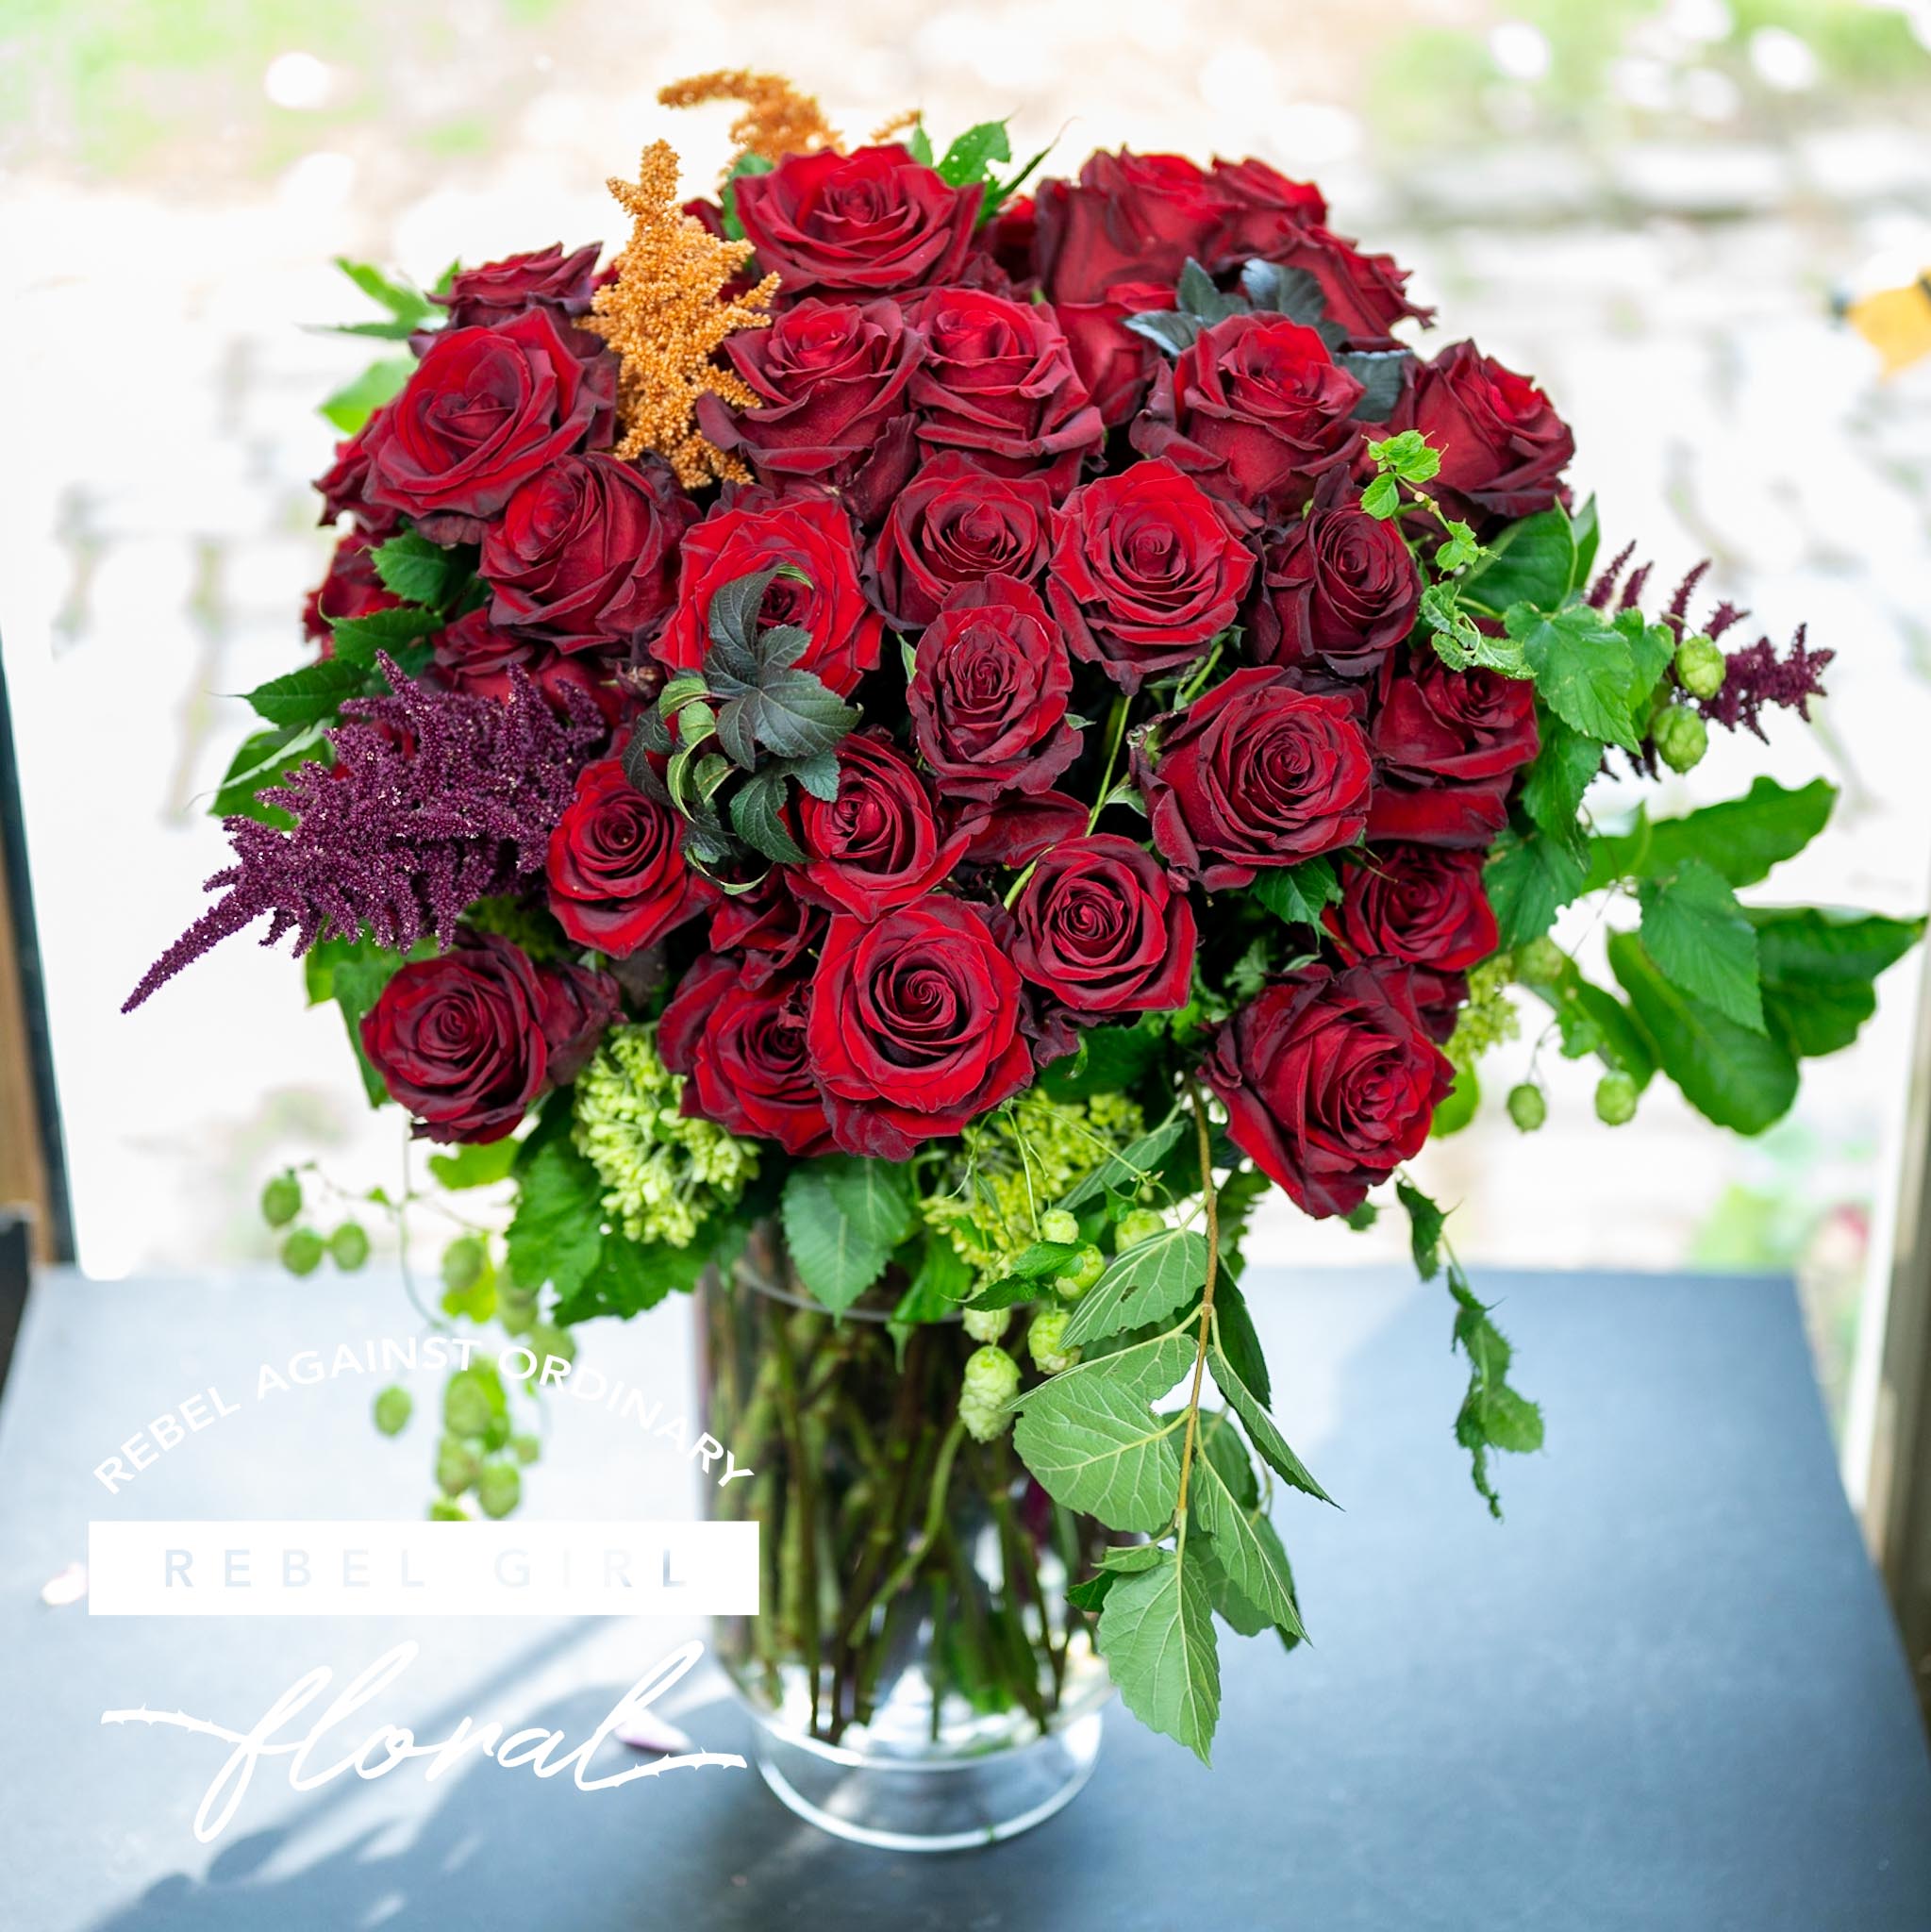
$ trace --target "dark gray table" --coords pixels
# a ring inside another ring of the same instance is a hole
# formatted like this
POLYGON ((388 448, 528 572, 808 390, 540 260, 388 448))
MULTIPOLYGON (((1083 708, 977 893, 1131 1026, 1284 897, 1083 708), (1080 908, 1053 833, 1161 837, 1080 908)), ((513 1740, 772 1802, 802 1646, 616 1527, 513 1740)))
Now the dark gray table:
MULTIPOLYGON (((427 1446, 420 1431, 385 1444, 360 1421, 370 1385, 225 1423, 108 1504, 89 1474, 127 1432, 198 1385, 337 1338, 406 1331, 381 1283, 38 1284, 0 1420, 1 1925, 23 1928, 523 1928, 891 1926, 896 1932, 1007 1928, 1390 1928, 1390 1932, 1931 1927, 1931 1771, 1895 1638, 1839 1490, 1789 1286, 1773 1279, 1484 1275, 1551 1424, 1546 1454, 1502 1463, 1507 1524, 1487 1520, 1448 1432, 1464 1376, 1448 1352, 1446 1298, 1390 1274, 1257 1275, 1250 1296, 1277 1361, 1282 1417, 1345 1514, 1290 1497, 1279 1509, 1315 1643, 1290 1657, 1270 1642, 1226 1642, 1224 1709, 1213 1774, 1115 1714, 1093 1784, 1064 1814, 1009 1846, 932 1860, 857 1851, 794 1824, 749 1772, 693 1772, 595 1796, 483 1765, 426 1787, 416 1770, 299 1796, 264 1771, 225 1839, 205 1850, 188 1823, 222 1747, 174 1733, 102 1729, 101 1709, 145 1701, 245 1725, 308 1663, 357 1669, 404 1633, 425 1643, 398 1716, 439 1737, 459 1712, 589 1732, 630 1678, 680 1634, 660 1624, 101 1620, 40 1603, 42 1583, 82 1550, 89 1515, 398 1514, 420 1495, 427 1446)), ((531 1506, 555 1516, 688 1509, 681 1474, 587 1409, 562 1416, 531 1506)), ((681 1307, 590 1344, 597 1360, 674 1395, 688 1371, 689 1324, 681 1307)), ((676 1718, 706 1748, 749 1749, 743 1722, 710 1685, 682 1703, 676 1718)))

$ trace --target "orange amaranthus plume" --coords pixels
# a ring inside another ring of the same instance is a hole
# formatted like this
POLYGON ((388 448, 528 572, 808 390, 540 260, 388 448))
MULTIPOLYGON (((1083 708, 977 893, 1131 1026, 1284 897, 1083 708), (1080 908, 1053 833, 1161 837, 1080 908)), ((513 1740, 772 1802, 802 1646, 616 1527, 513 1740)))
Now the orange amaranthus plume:
POLYGON ((696 398, 708 390, 738 408, 755 407, 758 399, 735 374, 717 365, 715 352, 737 330, 770 326, 769 304, 779 285, 774 275, 736 298, 726 299, 722 291, 741 273, 752 253, 750 242, 718 239, 680 209, 677 187, 677 157, 668 142, 659 141, 643 149, 636 183, 610 178, 609 190, 633 219, 631 239, 616 259, 617 279, 597 291, 587 322, 620 357, 618 412, 623 430, 616 453, 626 460, 651 450, 665 456, 682 485, 695 489, 714 479, 748 480, 748 471, 696 432, 692 421, 696 398))
POLYGON ((658 103, 669 108, 687 108, 718 101, 741 103, 742 110, 728 128, 739 158, 751 153, 774 165, 788 156, 841 147, 841 137, 826 121, 818 100, 798 91, 783 76, 742 70, 719 70, 670 84, 658 92, 658 103))

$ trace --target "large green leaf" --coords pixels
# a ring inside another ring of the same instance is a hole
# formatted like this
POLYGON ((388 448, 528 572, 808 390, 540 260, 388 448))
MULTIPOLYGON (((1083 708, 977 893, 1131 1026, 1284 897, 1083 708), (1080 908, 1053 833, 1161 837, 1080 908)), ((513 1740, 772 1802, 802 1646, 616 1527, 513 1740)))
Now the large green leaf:
POLYGON ((380 581, 389 591, 411 604, 444 608, 469 575, 474 552, 440 546, 414 530, 404 530, 391 537, 374 551, 371 559, 380 581))
POLYGON ((1579 584, 1587 564, 1579 562, 1581 541, 1595 528, 1592 498, 1576 522, 1559 505, 1507 525, 1488 544, 1490 555, 1473 567, 1459 581, 1459 602, 1490 617, 1501 617, 1512 605, 1526 604, 1547 611, 1556 609, 1579 584))
POLYGON ((791 1257, 801 1280, 818 1301, 835 1313, 847 1309, 884 1272, 893 1249, 907 1231, 911 1209, 901 1178, 882 1162, 855 1160, 819 1160, 795 1166, 787 1177, 782 1201, 782 1215, 791 1257))
POLYGON ((442 628, 441 615, 430 609, 403 607, 374 611, 359 617, 340 620, 332 626, 334 660, 366 669, 374 668, 378 651, 394 657, 442 628))
POLYGON ((1321 1500, 1332 1501, 1290 1447, 1270 1414, 1229 1360, 1218 1341, 1209 1346, 1208 1364, 1217 1386, 1240 1417, 1255 1447, 1273 1469, 1290 1485, 1321 1500))
POLYGON ((1179 1461, 1178 1436, 1174 1419, 1157 1417, 1129 1378, 1114 1379, 1103 1374, 1048 1378, 1027 1393, 1014 1430, 1014 1445, 1029 1471, 1057 1501, 1121 1531, 1153 1533, 1165 1529, 1176 1506, 1179 1461))
POLYGON ((1816 1057, 1846 1048, 1875 1009, 1874 979, 1921 938, 1926 922, 1833 912, 1820 908, 1749 908, 1746 912, 1756 933, 1765 1014, 1773 1031, 1796 1056, 1816 1057))
POLYGON ((1587 604, 1575 604, 1549 613, 1525 605, 1510 606, 1504 618, 1506 631, 1519 642, 1543 701, 1582 736, 1636 749, 1640 741, 1632 715, 1640 674, 1628 639, 1587 604))
POLYGON ((596 1169, 571 1145, 567 1132, 538 1130, 518 1162, 519 1199, 506 1239, 511 1274, 519 1286, 533 1291, 548 1283, 565 1299, 582 1288, 602 1258, 604 1213, 596 1169))
POLYGON ((1116 1574, 1106 1595, 1098 1625, 1098 1641, 1112 1678, 1127 1708, 1150 1727, 1178 1740, 1207 1763, 1220 1707, 1218 1653, 1204 1566, 1194 1559, 1202 1531, 1193 1533, 1186 1557, 1162 1548, 1157 1560, 1137 1571, 1116 1574))
POLYGON ((1561 908, 1577 896, 1584 884, 1584 866, 1563 841, 1539 829, 1524 833, 1510 828, 1501 835, 1485 865, 1482 882, 1495 915, 1503 946, 1512 947, 1548 933, 1561 908))
POLYGON ((1644 880, 1640 889, 1642 944, 1651 960, 1673 987, 1711 1006, 1729 1020, 1756 1033, 1764 1032, 1756 933, 1725 881, 1700 858, 1685 858, 1669 880, 1644 880))
POLYGON ((1528 770, 1521 793, 1522 808, 1537 827, 1574 856, 1580 856, 1583 836, 1577 822, 1582 797, 1602 766, 1603 744, 1575 731, 1551 712, 1540 719, 1541 741, 1539 755, 1528 770))
POLYGON ((1251 889, 1255 897, 1288 924, 1318 925, 1323 907, 1341 901, 1342 893, 1332 860, 1324 857, 1317 857, 1290 867, 1261 869, 1251 889))
POLYGON ((363 693, 368 688, 367 668, 342 660, 331 658, 299 668, 271 680, 247 694, 247 701, 258 714, 273 724, 296 727, 314 724, 334 718, 343 699, 363 693))
MULTIPOLYGON (((1212 1551, 1236 1591, 1273 1624, 1296 1638, 1306 1636, 1293 1596, 1291 1576, 1276 1539, 1271 1543, 1261 1531, 1267 1521, 1256 1499, 1244 1501, 1231 1482, 1224 1454, 1197 1457, 1190 1475, 1190 1512, 1212 1537, 1212 1551)), ((1216 1444, 1229 1444, 1233 1431, 1224 1428, 1216 1436, 1216 1444)), ((1230 1446, 1244 1465, 1245 1456, 1234 1441, 1230 1446)), ((1246 1480, 1251 1491, 1252 1474, 1249 1467, 1246 1480)))
POLYGON ((402 391, 418 366, 411 358, 379 358, 320 404, 320 413, 344 436, 353 436, 365 426, 375 412, 402 391))
POLYGON ((1645 875, 1664 878, 1690 858, 1706 863, 1734 887, 1757 883, 1777 864, 1802 851, 1827 823, 1838 793, 1822 778, 1796 790, 1788 790, 1767 776, 1758 775, 1743 797, 1699 808, 1677 819, 1651 821, 1640 861, 1645 875))
POLYGON ((1067 1346, 1079 1346, 1114 1333, 1138 1328, 1178 1312, 1204 1285, 1208 1253, 1204 1236, 1192 1229, 1169 1229, 1118 1255, 1092 1289, 1075 1307, 1064 1339, 1067 1346))

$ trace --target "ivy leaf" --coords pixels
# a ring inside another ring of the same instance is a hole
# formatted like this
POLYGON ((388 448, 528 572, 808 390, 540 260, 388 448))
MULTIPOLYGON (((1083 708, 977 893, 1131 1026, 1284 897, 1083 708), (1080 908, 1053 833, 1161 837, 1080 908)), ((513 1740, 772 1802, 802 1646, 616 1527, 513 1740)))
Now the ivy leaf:
POLYGON ((1628 639, 1586 604, 1572 605, 1547 614, 1526 604, 1510 605, 1503 618, 1506 633, 1518 641, 1541 697, 1556 714, 1580 734, 1635 751, 1641 742, 1633 721, 1638 669, 1628 639))
POLYGON ((1074 1307, 1064 1337, 1066 1346, 1079 1346, 1116 1333, 1138 1328, 1177 1313, 1205 1284, 1207 1257, 1207 1241, 1199 1232, 1189 1229, 1169 1229, 1131 1247, 1113 1259, 1098 1281, 1074 1307))
MULTIPOLYGON (((1115 1575, 1101 1610, 1096 1639, 1125 1707, 1150 1727, 1183 1743, 1207 1764, 1220 1707, 1219 1663, 1208 1593, 1201 1564, 1162 1548, 1157 1560, 1134 1572, 1115 1575)), ((1190 1555, 1198 1551, 1203 1531, 1190 1538, 1190 1555)))
POLYGON ((1320 1500, 1333 1502, 1291 1449, 1271 1415, 1229 1361, 1219 1341, 1210 1341, 1207 1361, 1216 1384, 1240 1419, 1252 1442, 1270 1467, 1289 1484, 1320 1500))
POLYGON ((273 679, 247 694, 246 701, 257 713, 272 724, 300 726, 314 724, 335 718, 342 699, 366 693, 370 680, 365 667, 332 658, 301 667, 273 679))
POLYGON ((1839 914, 1817 908, 1746 909, 1757 939, 1763 1006, 1772 1031, 1795 1056, 1815 1057, 1846 1048, 1876 1008, 1874 979, 1923 936, 1926 921, 1839 914))
POLYGON ((409 603, 441 609, 446 608, 471 572, 471 558, 464 550, 439 545, 413 530, 403 530, 389 539, 371 553, 371 560, 379 579, 387 591, 409 603))
POLYGON ((1257 900, 1288 924, 1319 926, 1323 908, 1341 901, 1343 894, 1333 861, 1323 855, 1290 867, 1261 869, 1250 889, 1257 900))
MULTIPOLYGON (((1172 1419, 1156 1416, 1143 1394, 1128 1383, 1099 1374, 1048 1378, 1026 1394, 1014 1429, 1014 1446, 1026 1467, 1055 1500, 1120 1531, 1154 1533, 1166 1528, 1176 1507, 1179 1466, 1178 1431, 1172 1419)), ((1095 1366, 1102 1369, 1115 1357, 1103 1357, 1095 1366)))
POLYGON ((990 121, 974 125, 954 141, 937 165, 938 175, 951 187, 962 189, 990 179, 990 163, 1010 161, 1011 154, 1005 121, 990 121))
POLYGON ((1559 910, 1583 891, 1586 876, 1584 864, 1564 842, 1538 829, 1524 833, 1512 827, 1500 835, 1484 867, 1484 888, 1497 921, 1503 947, 1512 947, 1548 933, 1559 910))
POLYGON ((1765 1030, 1759 989, 1756 933, 1724 879, 1700 859, 1686 859, 1670 881, 1645 880, 1640 889, 1641 943, 1656 966, 1673 986, 1710 1006, 1730 1020, 1759 1034, 1765 1030))

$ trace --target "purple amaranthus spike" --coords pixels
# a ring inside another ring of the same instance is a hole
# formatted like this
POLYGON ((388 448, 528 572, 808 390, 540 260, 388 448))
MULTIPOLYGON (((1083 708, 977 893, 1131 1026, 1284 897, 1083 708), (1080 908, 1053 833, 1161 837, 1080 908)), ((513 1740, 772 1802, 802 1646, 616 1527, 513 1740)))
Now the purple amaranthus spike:
POLYGON ((510 671, 511 691, 505 700, 445 691, 410 682, 386 655, 378 660, 394 694, 344 703, 344 722, 327 733, 336 763, 305 762, 283 786, 260 794, 298 821, 291 832, 241 816, 225 822, 238 861, 206 881, 206 890, 226 891, 148 971, 122 1010, 130 1010, 214 945, 268 913, 266 946, 294 930, 299 954, 325 937, 358 938, 365 926, 382 947, 405 952, 430 932, 447 947, 463 910, 477 899, 502 893, 542 868, 550 834, 573 795, 575 774, 608 731, 588 696, 570 691, 571 716, 559 719, 520 669, 510 671))

